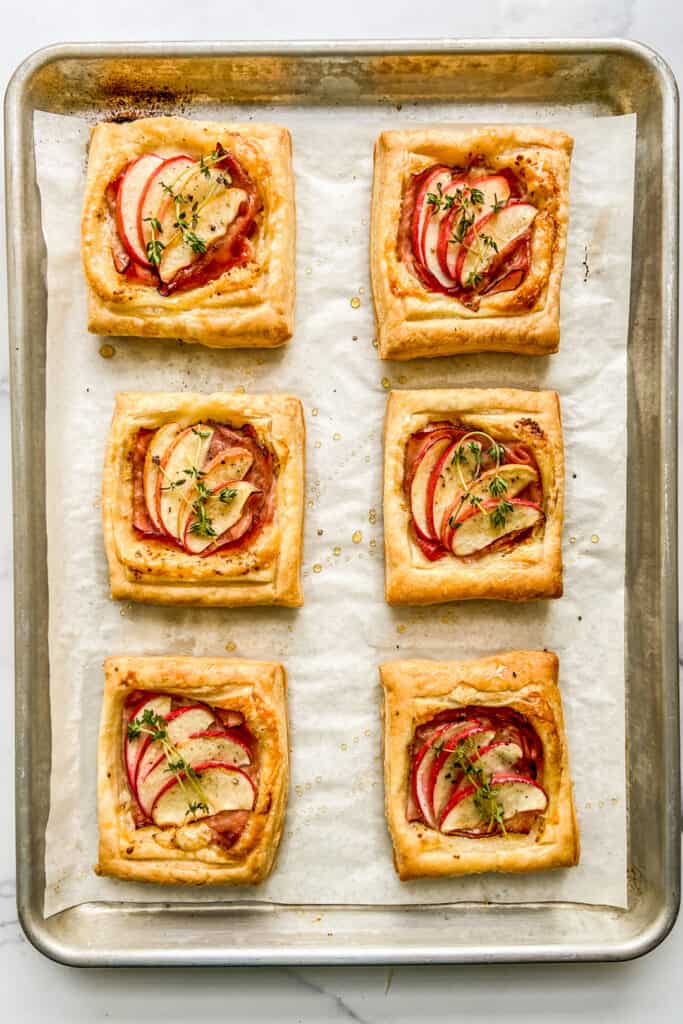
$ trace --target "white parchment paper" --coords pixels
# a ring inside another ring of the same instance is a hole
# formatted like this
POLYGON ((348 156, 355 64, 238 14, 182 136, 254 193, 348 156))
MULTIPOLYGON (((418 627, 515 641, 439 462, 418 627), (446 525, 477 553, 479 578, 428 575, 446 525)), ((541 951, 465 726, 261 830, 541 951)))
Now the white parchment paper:
POLYGON ((571 222, 562 296, 561 354, 546 358, 487 355, 396 364, 380 362, 375 349, 367 257, 373 140, 382 128, 420 122, 502 120, 498 110, 416 106, 398 113, 385 108, 210 110, 215 119, 258 119, 285 122, 293 133, 297 190, 297 322, 293 342, 280 351, 224 352, 173 342, 113 338, 114 358, 100 356, 101 340, 86 332, 86 294, 79 252, 79 223, 89 122, 38 112, 35 122, 36 157, 48 254, 47 463, 50 682, 52 735, 51 805, 46 837, 46 915, 87 900, 237 900, 248 896, 278 902, 383 904, 462 901, 573 901, 625 906, 627 889, 624 705, 624 530, 626 443, 626 347, 629 304, 635 117, 557 119, 576 139, 571 176, 571 222), (256 890, 225 888, 199 891, 120 882, 94 876, 97 845, 95 767, 104 656, 122 653, 220 655, 280 659, 289 671, 293 778, 282 846, 272 877, 256 890), (99 502, 102 457, 117 390, 239 390, 297 393, 305 403, 308 430, 304 608, 296 611, 156 608, 110 601, 99 502), (385 659, 416 656, 455 659, 526 646, 557 651, 582 843, 581 866, 557 872, 400 883, 395 876, 383 810, 377 665, 385 659), (566 450, 565 597, 526 605, 476 602, 421 609, 392 609, 384 603, 381 512, 382 422, 388 387, 467 386, 555 387, 561 394, 566 450))

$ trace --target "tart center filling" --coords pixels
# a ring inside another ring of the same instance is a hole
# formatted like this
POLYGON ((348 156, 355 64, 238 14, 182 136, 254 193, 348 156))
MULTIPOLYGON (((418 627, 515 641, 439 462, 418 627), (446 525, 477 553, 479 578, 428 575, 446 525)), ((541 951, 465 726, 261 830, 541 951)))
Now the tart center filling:
POLYGON ((428 290, 451 294, 465 304, 476 306, 482 296, 517 290, 526 278, 530 265, 532 232, 538 209, 528 198, 523 181, 510 169, 489 172, 478 166, 463 171, 444 165, 434 165, 412 177, 404 194, 398 241, 399 257, 428 290))
POLYGON ((411 514, 411 531, 413 538, 427 558, 433 561, 449 555, 458 558, 477 558, 495 550, 508 549, 520 543, 543 525, 545 518, 541 477, 533 454, 527 446, 520 443, 501 442, 488 433, 443 421, 431 423, 411 436, 406 447, 404 471, 404 487, 411 514))
POLYGON ((237 159, 218 143, 213 151, 197 158, 182 153, 164 159, 154 153, 146 153, 130 162, 106 191, 113 218, 112 255, 117 272, 136 282, 156 286, 163 296, 207 284, 235 265, 247 262, 253 254, 249 239, 255 230, 260 204, 254 183, 237 159))
POLYGON ((140 429, 133 452, 133 526, 145 538, 180 547, 189 554, 204 557, 227 548, 241 547, 253 538, 272 517, 277 469, 273 453, 261 443, 253 427, 249 425, 237 428, 212 422, 198 423, 184 427, 173 421, 155 430, 140 429))
POLYGON ((209 840, 229 847, 240 837, 255 803, 258 784, 258 745, 241 712, 211 707, 207 703, 186 701, 169 694, 138 693, 131 696, 124 709, 123 736, 123 758, 136 828, 153 825, 163 829, 183 830, 185 842, 189 838, 188 827, 200 822, 209 829, 209 840))
POLYGON ((543 748, 537 732, 525 716, 511 708, 491 708, 473 706, 443 713, 416 727, 411 750, 410 785, 406 813, 409 821, 418 821, 441 833, 479 838, 510 833, 528 833, 547 808, 548 798, 543 785, 543 748))

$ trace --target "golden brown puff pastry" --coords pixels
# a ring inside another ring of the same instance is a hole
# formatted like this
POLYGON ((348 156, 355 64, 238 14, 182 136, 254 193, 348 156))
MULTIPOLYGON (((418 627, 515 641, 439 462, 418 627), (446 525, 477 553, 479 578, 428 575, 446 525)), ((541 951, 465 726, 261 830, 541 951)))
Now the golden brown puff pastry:
POLYGON ((233 606, 263 604, 298 606, 303 600, 300 578, 302 546, 305 442, 303 411, 300 400, 286 395, 121 393, 117 397, 105 459, 103 479, 103 522, 112 598, 162 604, 233 606))
POLYGON ((270 873, 282 832, 288 789, 288 751, 285 671, 281 664, 237 659, 169 656, 165 657, 109 657, 105 662, 105 684, 98 753, 98 809, 100 836, 98 872, 124 879, 162 883, 215 884, 256 884, 270 873))
POLYGON ((551 391, 534 392, 512 389, 446 389, 392 392, 389 397, 385 421, 384 488, 385 575, 386 600, 392 604, 427 604, 478 598, 518 601, 562 595, 562 561, 561 542, 564 494, 563 446, 558 395, 551 391))
POLYGON ((519 872, 576 865, 579 858, 579 844, 560 695, 557 687, 558 659, 552 652, 514 651, 476 660, 445 662, 423 660, 390 662, 379 667, 384 694, 384 750, 386 815, 393 843, 396 868, 401 880, 429 876, 450 876, 491 871, 519 872))
POLYGON ((573 141, 566 133, 534 126, 493 125, 487 126, 426 128, 383 132, 376 143, 371 226, 371 268, 379 351, 382 358, 407 359, 480 351, 508 351, 523 354, 548 354, 558 349, 560 289, 567 233, 569 167, 573 141))
POLYGON ((275 347, 288 340, 292 334, 295 287, 295 207, 290 134, 280 126, 254 123, 230 124, 194 121, 175 117, 154 117, 123 124, 103 123, 96 126, 91 136, 82 221, 82 258, 89 289, 88 330, 100 334, 179 338, 213 347, 275 347))

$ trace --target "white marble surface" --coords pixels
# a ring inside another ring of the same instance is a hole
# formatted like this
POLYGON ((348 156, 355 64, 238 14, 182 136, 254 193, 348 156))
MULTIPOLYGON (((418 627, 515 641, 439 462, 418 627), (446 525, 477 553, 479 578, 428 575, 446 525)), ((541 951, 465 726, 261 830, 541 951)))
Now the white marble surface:
MULTIPOLYGON (((0 811, 0 1011, 5 1021, 172 1021, 224 1019, 289 1022, 320 1021, 400 1022, 461 1019, 523 1021, 614 1020, 624 1022, 680 1020, 680 997, 677 981, 683 959, 683 924, 679 924, 660 948, 640 961, 625 965, 402 968, 391 971, 380 968, 281 970, 70 970, 46 960, 24 940, 15 917, 13 823, 13 729, 11 635, 11 502, 3 502, 0 535, 0 767, 6 785, 0 811)), ((198 39, 397 38, 515 36, 623 36, 654 46, 670 63, 679 80, 683 75, 683 7, 678 0, 554 0, 496 0, 468 5, 419 0, 350 0, 334 5, 302 0, 297 5, 213 3, 208 0, 120 0, 116 5, 57 0, 0 0, 4 28, 0 38, 0 80, 4 87, 14 67, 31 51, 57 41, 198 39)), ((6 343, 0 350, 0 493, 10 494, 9 408, 6 343)), ((5 289, 0 290, 0 326, 6 334, 5 289)), ((3 244, 0 279, 5 281, 3 244)))

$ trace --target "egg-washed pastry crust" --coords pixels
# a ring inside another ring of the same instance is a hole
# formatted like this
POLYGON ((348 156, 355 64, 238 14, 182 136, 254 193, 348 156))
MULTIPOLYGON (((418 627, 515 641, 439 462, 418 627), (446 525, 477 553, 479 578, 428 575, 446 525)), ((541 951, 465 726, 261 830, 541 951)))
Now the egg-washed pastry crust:
POLYGON ((276 604, 293 607, 303 603, 300 577, 302 549, 305 445, 305 430, 302 405, 298 398, 282 395, 212 394, 127 392, 118 394, 108 442, 103 473, 103 524, 112 598, 159 604, 231 606, 276 604), (139 429, 157 428, 172 421, 187 426, 206 420, 238 427, 251 423, 262 443, 273 451, 277 464, 275 508, 272 519, 250 540, 233 550, 227 549, 200 558, 177 547, 139 536, 133 525, 133 482, 132 455, 139 429))
POLYGON ((393 391, 388 398, 384 433, 384 520, 386 600, 392 604, 431 604, 479 598, 523 601, 544 597, 559 597, 562 593, 562 558, 561 543, 564 497, 563 441, 558 393, 551 391, 527 391, 507 388, 475 389, 464 388, 393 391), (450 420, 492 435, 498 442, 522 442, 534 455, 543 487, 544 525, 510 550, 493 551, 472 562, 448 555, 438 561, 428 561, 411 536, 411 512, 404 488, 404 462, 406 445, 411 435, 432 421, 450 420))
POLYGON ((285 669, 278 663, 238 659, 171 656, 167 657, 109 657, 105 662, 105 683, 98 752, 98 810, 100 837, 97 872, 121 879, 161 883, 214 884, 257 884, 270 873, 281 837, 287 800, 289 776, 285 669), (122 751, 123 708, 129 695, 137 690, 173 694, 242 713, 258 744, 259 776, 256 802, 247 824, 236 843, 228 849, 207 841, 199 821, 181 841, 178 836, 182 829, 147 826, 135 828, 122 751))
POLYGON ((213 347, 278 347, 292 335, 295 291, 295 202, 290 133, 280 125, 207 122, 165 116, 141 119, 127 123, 100 123, 93 129, 89 150, 81 233, 83 265, 89 288, 88 329, 95 334, 177 338, 213 347), (246 264, 236 266, 205 285, 162 297, 153 286, 128 281, 114 266, 111 250, 112 234, 117 229, 106 198, 107 189, 131 160, 147 152, 164 157, 182 153, 198 159, 211 153, 218 143, 235 156, 255 183, 262 206, 251 241, 253 256, 246 264))
POLYGON ((558 679, 558 659, 554 653, 542 651, 513 651, 475 660, 443 662, 422 660, 388 662, 379 667, 383 692, 385 811, 394 849, 395 867, 401 880, 425 877, 444 877, 492 871, 517 872, 573 866, 579 862, 579 843, 558 679), (407 787, 410 783, 411 747, 416 727, 449 709, 474 705, 511 708, 525 715, 541 739, 544 757, 543 784, 550 802, 530 832, 472 838, 467 836, 442 834, 419 821, 408 821, 406 814, 407 787))
POLYGON ((565 132, 529 125, 451 126, 382 132, 375 145, 371 222, 371 271, 379 353, 382 358, 401 360, 471 352, 502 351, 539 356, 557 351, 559 344, 560 287, 564 263, 569 205, 569 170, 573 141, 565 132), (478 309, 469 308, 452 296, 427 289, 401 259, 396 241, 404 194, 412 176, 438 164, 465 169, 480 163, 492 173, 505 170, 522 171, 531 200, 539 209, 532 231, 530 271, 516 290, 482 296, 478 309))

